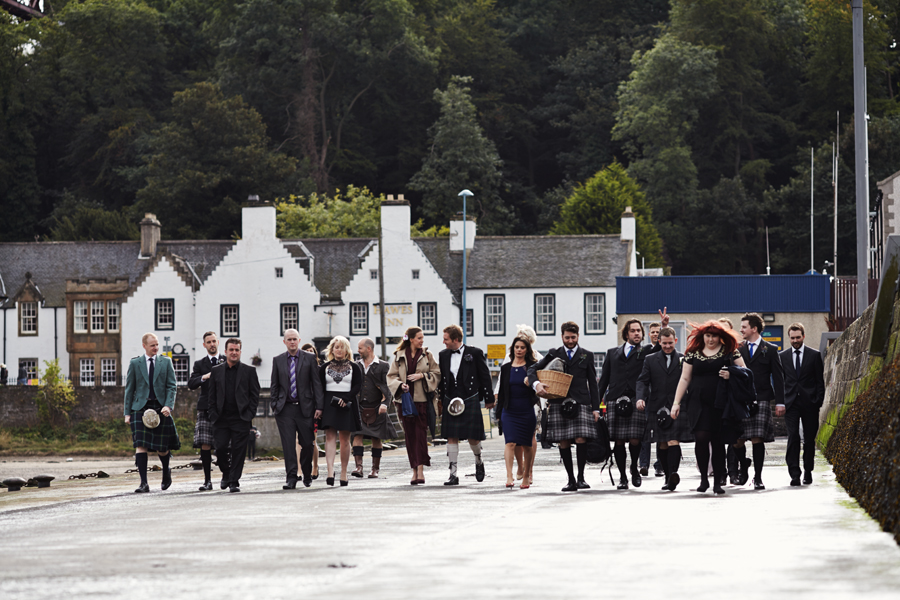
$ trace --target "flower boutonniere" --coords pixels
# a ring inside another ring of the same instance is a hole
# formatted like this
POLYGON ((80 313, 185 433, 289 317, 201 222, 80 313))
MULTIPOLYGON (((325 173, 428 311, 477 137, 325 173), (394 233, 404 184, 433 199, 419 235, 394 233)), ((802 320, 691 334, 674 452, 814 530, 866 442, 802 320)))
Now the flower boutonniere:
POLYGON ((464 354, 463 356, 463 360, 467 362, 472 362, 473 358, 471 354, 464 354))
POLYGON ((587 354, 585 353, 583 353, 579 355, 579 361, 583 361, 587 358, 587 354))

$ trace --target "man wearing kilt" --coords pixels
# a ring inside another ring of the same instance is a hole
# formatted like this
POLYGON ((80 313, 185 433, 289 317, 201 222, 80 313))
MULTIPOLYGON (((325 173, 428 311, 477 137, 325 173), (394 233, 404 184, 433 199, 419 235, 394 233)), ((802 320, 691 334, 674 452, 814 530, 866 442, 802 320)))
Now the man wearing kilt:
POLYGON ((363 441, 366 436, 372 441, 372 468, 368 478, 378 478, 383 448, 382 439, 394 439, 397 435, 388 414, 388 402, 392 397, 385 378, 389 370, 389 364, 381 361, 375 356, 375 343, 371 338, 365 337, 358 342, 359 364, 364 374, 358 399, 361 419, 361 429, 353 434, 353 453, 357 468, 350 474, 356 477, 363 477, 363 441))
POLYGON ((680 481, 678 473, 681 456, 680 442, 694 441, 687 419, 683 418, 670 421, 668 427, 663 427, 658 423, 657 412, 664 408, 671 410, 682 371, 682 356, 675 348, 677 341, 675 330, 666 326, 660 330, 658 340, 662 351, 651 354, 645 360, 636 387, 636 410, 647 413, 649 424, 648 428, 657 442, 657 459, 666 477, 662 490, 674 491, 680 481))
POLYGON ((549 351, 547 355, 527 369, 528 380, 539 396, 546 397, 546 386, 539 381, 537 372, 544 369, 553 359, 559 359, 564 363, 566 373, 572 376, 567 397, 564 401, 548 400, 548 426, 541 436, 551 442, 557 442, 560 454, 568 476, 568 483, 561 491, 570 492, 591 487, 584 481, 584 471, 587 460, 586 440, 597 438, 596 423, 600 417, 596 370, 592 353, 578 346, 579 326, 570 320, 561 325, 563 346, 549 351), (571 399, 575 402, 576 412, 573 418, 563 416, 562 403, 571 399), (577 448, 578 476, 576 481, 572 460, 571 445, 574 440, 577 448))
MULTIPOLYGON (((615 441, 614 456, 620 475, 619 489, 628 489, 625 443, 629 442, 632 484, 639 488, 642 482, 639 470, 639 457, 642 443, 647 429, 648 419, 647 412, 634 410, 637 380, 641 373, 645 359, 660 349, 659 345, 653 346, 640 346, 644 336, 643 324, 637 319, 631 319, 625 323, 621 333, 624 344, 608 350, 602 369, 599 385, 600 394, 606 398, 608 425, 611 439, 615 441), (619 412, 617 400, 626 396, 631 406, 630 414, 619 412)), ((668 324, 668 315, 661 312, 662 324, 665 328, 668 324)))
POLYGON ((124 399, 124 422, 131 425, 134 446, 136 450, 135 463, 139 471, 141 482, 135 493, 146 493, 150 491, 147 479, 148 450, 157 452, 163 468, 161 490, 167 490, 171 484, 170 456, 168 451, 180 449, 180 442, 172 415, 176 394, 176 382, 173 365, 168 357, 157 355, 159 344, 157 336, 152 333, 145 333, 141 339, 145 354, 131 359, 127 372, 124 399), (141 416, 149 408, 161 414, 159 426, 153 428, 146 427, 141 416))
POLYGON ((450 477, 443 485, 458 485, 457 467, 460 439, 467 439, 476 461, 476 481, 483 482, 485 471, 482 456, 482 442, 485 438, 484 425, 481 409, 483 401, 486 408, 490 409, 494 403, 490 374, 484 353, 481 349, 462 345, 463 333, 461 328, 454 324, 443 329, 443 342, 446 348, 439 353, 439 363, 441 378, 438 390, 443 409, 440 434, 447 439, 447 453, 449 461, 450 477), (461 415, 453 416, 446 410, 451 400, 457 397, 463 400, 465 407, 461 415))
MULTIPOLYGON (((211 476, 211 467, 212 459, 211 450, 214 445, 214 434, 213 425, 208 416, 208 380, 213 367, 225 361, 225 357, 218 355, 218 339, 215 332, 209 331, 203 334, 203 345, 209 354, 194 363, 192 372, 188 382, 188 388, 192 390, 200 388, 197 406, 197 413, 193 443, 193 448, 200 448, 200 454, 205 480, 199 491, 208 491, 212 489, 211 476)), ((223 490, 228 484, 223 477, 220 486, 223 490)))
POLYGON ((754 490, 764 490, 761 474, 765 457, 765 442, 774 442, 774 421, 770 406, 775 401, 779 417, 784 414, 784 374, 777 346, 766 341, 760 337, 763 327, 762 318, 756 313, 747 313, 742 317, 740 331, 746 343, 740 349, 741 356, 748 368, 753 372, 759 411, 743 421, 744 432, 740 440, 734 445, 736 461, 740 470, 738 485, 744 485, 747 481, 750 461, 746 456, 745 440, 750 439, 752 443, 754 474, 754 490))

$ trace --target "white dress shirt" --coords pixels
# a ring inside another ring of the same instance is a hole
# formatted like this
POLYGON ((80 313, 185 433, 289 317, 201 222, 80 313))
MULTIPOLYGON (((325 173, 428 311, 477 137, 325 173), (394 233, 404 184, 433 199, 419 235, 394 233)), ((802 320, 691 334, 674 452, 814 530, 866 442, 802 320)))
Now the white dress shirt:
POLYGON ((456 378, 461 364, 462 357, 465 347, 464 345, 460 345, 458 351, 451 352, 450 361, 450 369, 453 374, 454 378, 456 378))

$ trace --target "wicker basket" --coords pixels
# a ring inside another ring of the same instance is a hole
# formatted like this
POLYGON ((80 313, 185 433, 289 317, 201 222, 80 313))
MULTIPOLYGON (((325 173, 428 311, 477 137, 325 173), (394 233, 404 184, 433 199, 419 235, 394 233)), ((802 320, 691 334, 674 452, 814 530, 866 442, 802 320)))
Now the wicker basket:
POLYGON ((546 386, 545 396, 550 399, 563 399, 568 397, 568 392, 573 376, 559 371, 545 370, 541 370, 537 372, 538 380, 546 386))

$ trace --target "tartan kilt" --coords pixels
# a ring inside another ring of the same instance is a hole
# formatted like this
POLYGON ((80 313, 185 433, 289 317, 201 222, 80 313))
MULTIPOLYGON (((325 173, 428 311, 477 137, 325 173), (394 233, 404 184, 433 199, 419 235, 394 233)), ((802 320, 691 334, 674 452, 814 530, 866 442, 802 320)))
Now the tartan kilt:
POLYGON ((215 449, 214 430, 214 426, 212 422, 208 420, 207 411, 202 411, 198 410, 196 420, 193 441, 193 448, 200 448, 204 445, 208 445, 215 449))
POLYGON ((486 440, 484 421, 482 415, 480 398, 465 401, 465 408, 462 414, 455 417, 449 414, 445 404, 441 420, 441 437, 445 438, 486 440))
POLYGON ((648 427, 648 416, 646 406, 644 411, 639 411, 635 408, 630 416, 626 418, 616 414, 614 403, 607 411, 607 416, 611 440, 627 440, 634 439, 643 440, 648 427))
POLYGON ((654 433, 653 441, 659 443, 672 441, 685 442, 693 442, 694 438, 686 411, 682 411, 678 419, 676 419, 668 429, 663 429, 658 426, 655 414, 649 420, 648 431, 652 430, 654 433))
POLYGON ((163 452, 181 449, 181 444, 172 416, 165 417, 160 414, 160 425, 153 429, 146 428, 142 420, 143 411, 131 413, 131 425, 134 448, 142 447, 150 451, 163 452))
POLYGON ((757 414, 742 421, 744 432, 741 436, 741 439, 746 440, 756 437, 761 438, 766 442, 774 442, 775 438, 774 431, 775 433, 774 421, 769 401, 759 401, 759 410, 757 414))
POLYGON ((567 419, 561 413, 561 403, 549 403, 548 408, 548 422, 546 431, 542 433, 542 441, 557 442, 573 440, 577 438, 592 439, 597 438, 597 428, 593 418, 593 414, 590 407, 582 404, 578 404, 578 415, 573 419, 567 419))

